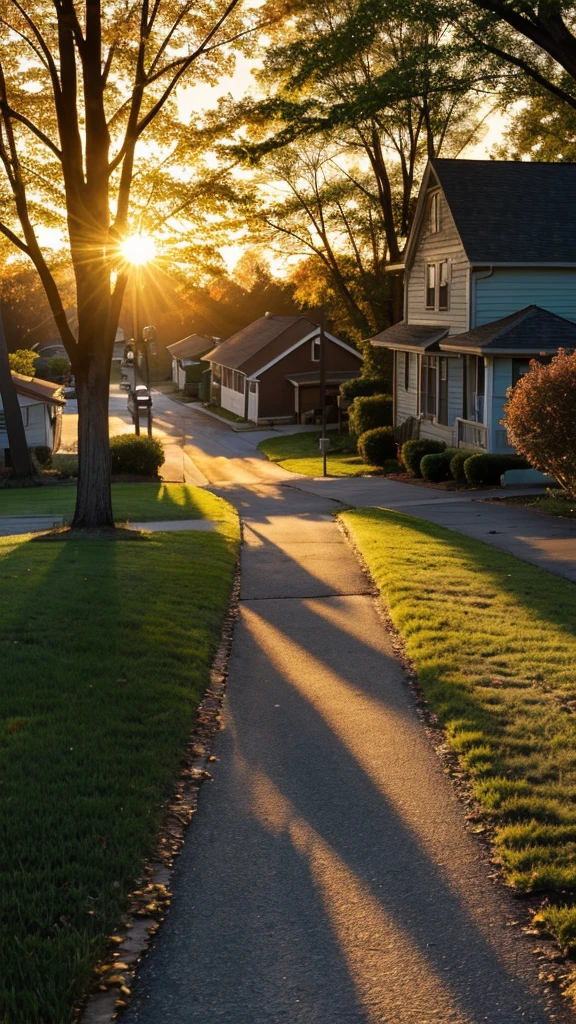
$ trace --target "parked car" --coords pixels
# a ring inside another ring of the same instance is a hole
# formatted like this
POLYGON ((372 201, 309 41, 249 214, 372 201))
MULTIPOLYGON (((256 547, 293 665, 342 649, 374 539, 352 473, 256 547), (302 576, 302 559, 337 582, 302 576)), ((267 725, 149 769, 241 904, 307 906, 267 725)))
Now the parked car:
POLYGON ((152 408, 152 397, 147 385, 136 385, 129 393, 128 397, 127 408, 131 414, 134 422, 136 421, 136 411, 140 416, 143 412, 147 415, 152 408))

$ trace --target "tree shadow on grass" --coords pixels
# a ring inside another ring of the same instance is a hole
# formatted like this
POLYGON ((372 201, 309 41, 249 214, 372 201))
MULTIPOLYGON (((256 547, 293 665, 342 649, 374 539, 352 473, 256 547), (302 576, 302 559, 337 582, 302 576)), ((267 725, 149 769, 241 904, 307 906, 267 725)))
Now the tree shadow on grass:
POLYGON ((153 841, 161 808, 185 748, 196 705, 207 684, 212 659, 229 598, 236 547, 224 534, 158 536, 140 544, 72 540, 61 543, 5 542, 0 548, 0 651, 3 684, 0 690, 0 808, 3 927, 0 937, 0 1018, 18 1024, 68 1020, 72 1001, 83 992, 104 938, 116 927, 122 907, 153 841))

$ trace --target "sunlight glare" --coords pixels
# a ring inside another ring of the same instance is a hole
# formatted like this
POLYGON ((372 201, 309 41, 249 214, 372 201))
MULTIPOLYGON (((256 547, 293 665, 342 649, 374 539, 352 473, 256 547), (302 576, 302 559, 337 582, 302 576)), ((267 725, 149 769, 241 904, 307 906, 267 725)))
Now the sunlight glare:
POLYGON ((137 234, 127 238, 122 242, 120 247, 122 254, 127 261, 135 265, 143 265, 153 260, 156 254, 156 247, 153 239, 149 236, 137 234))

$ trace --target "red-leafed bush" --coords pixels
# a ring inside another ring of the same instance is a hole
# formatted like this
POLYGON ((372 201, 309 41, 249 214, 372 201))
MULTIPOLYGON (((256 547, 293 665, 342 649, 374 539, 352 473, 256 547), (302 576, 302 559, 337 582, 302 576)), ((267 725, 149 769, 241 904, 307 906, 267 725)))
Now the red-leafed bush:
POLYGON ((505 417, 502 422, 506 427, 510 443, 535 467, 555 478, 571 496, 576 498, 576 354, 570 354, 564 350, 560 350, 548 365, 533 361, 527 373, 507 392, 508 402, 504 409, 505 417))

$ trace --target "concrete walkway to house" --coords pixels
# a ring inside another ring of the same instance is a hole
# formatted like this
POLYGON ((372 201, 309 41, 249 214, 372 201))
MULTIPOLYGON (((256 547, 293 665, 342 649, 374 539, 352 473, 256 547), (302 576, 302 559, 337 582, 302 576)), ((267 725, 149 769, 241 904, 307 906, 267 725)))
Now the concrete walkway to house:
POLYGON ((199 810, 176 868, 173 905, 151 953, 143 963, 123 1024, 444 1024, 536 1024, 574 1020, 558 996, 541 992, 533 940, 517 928, 518 904, 490 878, 491 866, 481 842, 466 832, 464 812, 418 718, 412 696, 366 576, 331 514, 335 500, 301 488, 268 483, 246 486, 231 483, 218 491, 234 500, 244 519, 240 615, 233 640, 223 730, 217 741, 213 781, 202 790, 199 810))

